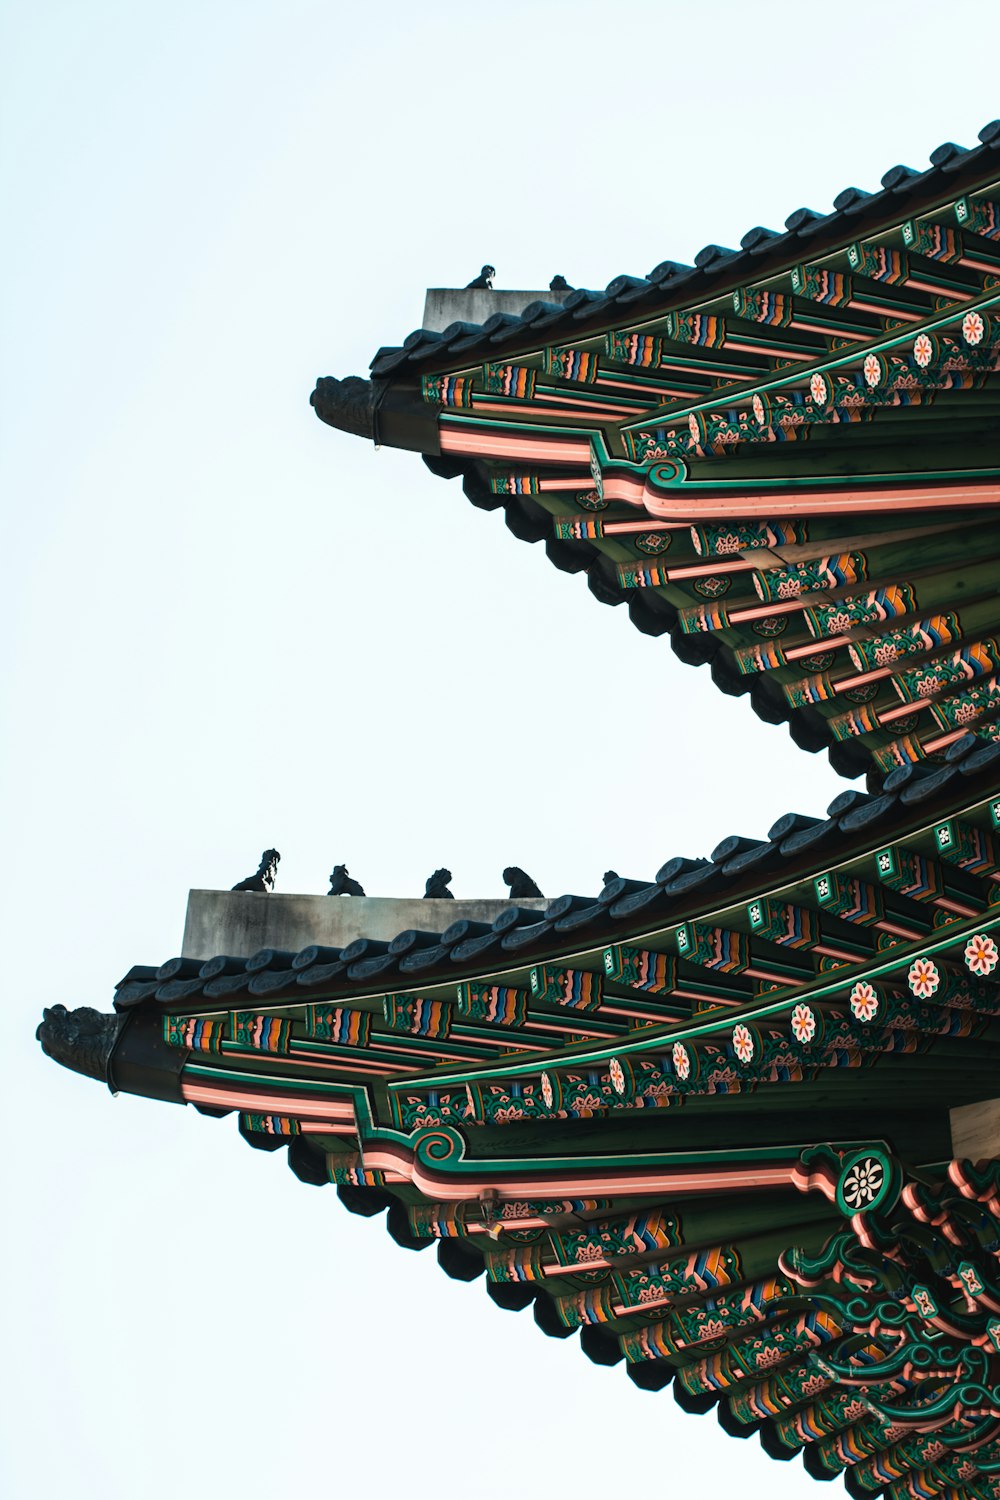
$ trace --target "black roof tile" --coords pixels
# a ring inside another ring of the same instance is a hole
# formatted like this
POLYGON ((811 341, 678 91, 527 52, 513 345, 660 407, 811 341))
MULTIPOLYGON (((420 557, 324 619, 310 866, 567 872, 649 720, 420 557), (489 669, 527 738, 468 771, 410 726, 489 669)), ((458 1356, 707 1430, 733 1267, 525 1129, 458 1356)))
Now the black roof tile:
POLYGON ((986 746, 969 755, 960 762, 960 769, 963 775, 974 775, 984 771, 996 770, 1000 765, 1000 743, 994 743, 986 746))
POLYGON ((162 982, 175 979, 185 979, 199 975, 201 960, 191 958, 175 957, 164 962, 156 971, 156 978, 162 982))
POLYGON ((934 796, 947 785, 961 775, 960 768, 955 765, 945 765, 935 770, 930 774, 913 780, 900 791, 900 801, 908 806, 925 801, 934 796))
POLYGON ((336 962, 316 965, 302 970, 297 977, 297 986, 304 988, 311 988, 336 981, 345 975, 349 966, 346 961, 341 960, 336 962))
POLYGON ((950 764, 962 760, 982 743, 969 731, 959 739, 948 746, 943 755, 943 760, 950 764))
POLYGON ((777 239, 785 237, 782 233, 763 226, 754 226, 743 235, 740 242, 743 251, 751 251, 760 246, 769 246, 777 239))
POLYGON ((501 949, 505 951, 514 951, 535 946, 554 930, 555 923, 551 921, 539 921, 534 924, 520 927, 516 927, 505 933, 501 939, 501 949))
POLYGON ((778 844, 765 840, 752 847, 745 848, 724 862, 722 867, 724 876, 731 878, 744 875, 769 863, 777 861, 780 857, 780 849, 778 844))
POLYGON ((780 848, 783 858, 794 858, 827 841, 837 834, 838 826, 834 818, 815 823, 812 827, 803 827, 781 841, 780 848))
POLYGON ((405 955, 399 961, 399 971, 404 974, 418 973, 439 966, 448 961, 456 945, 442 942, 438 944, 416 950, 405 955))
POLYGON ((676 878, 664 884, 663 889, 665 894, 671 897, 679 897, 707 885, 717 883, 722 877, 721 867, 707 860, 705 863, 680 875, 676 878))
POLYGON ((343 951, 337 948, 320 945, 310 945, 297 953, 292 961, 292 970, 297 971, 318 964, 339 963, 343 951))
POLYGON ((398 970, 398 961, 395 955, 388 953, 381 955, 363 959, 351 965, 347 972, 348 979, 356 983, 368 983, 376 979, 381 980, 385 979, 393 972, 398 970))
POLYGON ((285 993, 294 994, 296 989, 297 972, 289 968, 282 970, 265 970, 254 975, 250 980, 247 987, 249 994, 258 997, 275 997, 279 994, 285 993))
POLYGON ((786 813, 775 822, 768 831, 768 837, 771 841, 780 842, 796 831, 817 826, 822 821, 814 817, 797 813, 786 813))
POLYGON ((246 962, 246 973, 255 974, 265 970, 284 970, 290 968, 296 955, 294 952, 269 948, 264 948, 253 954, 246 962))
POLYGON ((838 821, 840 829, 846 832, 860 831, 885 819, 897 804, 898 799, 890 794, 868 798, 863 804, 859 803, 839 817, 838 821))
POLYGON ((502 940, 502 933, 491 931, 485 934, 464 941, 449 949, 449 958, 451 962, 463 964, 470 964, 492 950, 499 951, 502 940))

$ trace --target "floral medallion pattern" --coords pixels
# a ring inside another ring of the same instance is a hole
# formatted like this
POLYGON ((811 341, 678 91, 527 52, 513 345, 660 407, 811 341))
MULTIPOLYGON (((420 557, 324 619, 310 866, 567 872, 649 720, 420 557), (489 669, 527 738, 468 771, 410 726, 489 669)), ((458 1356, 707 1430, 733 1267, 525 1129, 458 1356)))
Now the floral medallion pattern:
POLYGON ((621 1061, 616 1057, 612 1057, 609 1062, 608 1071, 611 1084, 614 1091, 618 1096, 624 1096, 627 1087, 625 1074, 621 1061))
POLYGON ((703 597, 711 599, 723 596, 728 593, 732 585, 732 578, 716 575, 712 575, 708 577, 695 580, 693 585, 696 592, 703 597))
POLYGON ((852 1211, 862 1211, 871 1205, 881 1191, 885 1181, 885 1170, 881 1161, 875 1156, 859 1159, 850 1168, 842 1181, 841 1190, 844 1201, 852 1211))
POLYGON ((791 1029, 794 1037, 799 1043, 804 1044, 811 1042, 816 1033, 816 1021, 815 1014, 809 1006, 803 1003, 799 1003, 794 1008, 791 1015, 791 1029))
POLYGON ((926 369, 933 359, 934 349, 931 339, 926 333, 920 333, 915 340, 913 347, 913 357, 919 368, 926 369))
POLYGON ((753 1037, 748 1028, 742 1024, 738 1024, 733 1028, 732 1039, 733 1048, 740 1062, 747 1065, 753 1058, 755 1049, 753 1037))
POLYGON ((541 1074, 540 1086, 541 1096, 546 1109, 552 1109, 554 1101, 554 1090, 551 1078, 548 1073, 541 1074))
POLYGON ((978 346, 983 340, 985 333, 985 322, 983 316, 975 310, 967 312, 962 323, 962 334, 966 343, 972 346, 978 346))
POLYGON ((829 386, 825 377, 817 371, 810 379, 810 394, 814 402, 819 405, 825 405, 829 398, 829 386))
POLYGON ((850 1009, 855 1018, 864 1023, 870 1022, 878 1012, 879 1006, 879 999, 876 991, 869 981, 858 981, 850 991, 849 1000, 850 1009))
POLYGON ((637 549, 644 554, 650 556, 655 556, 666 552, 671 545, 672 537, 670 532, 648 532, 639 534, 634 538, 637 549))
POLYGON ((964 958, 966 965, 972 973, 982 977, 988 976, 996 969, 1000 955, 996 943, 992 937, 982 934, 976 934, 970 938, 964 949, 964 958))
POLYGON ((911 992, 919 999, 930 999, 938 989, 940 982, 940 975, 936 966, 930 959, 918 958, 912 963, 908 972, 908 982, 911 992))
POLYGON ((869 388, 875 388, 883 378, 883 363, 875 353, 869 353, 866 357, 863 364, 863 373, 865 381, 869 388))
POLYGON ((787 630, 789 621, 788 616, 769 616, 752 623, 751 627, 754 633, 764 638, 772 638, 782 634, 787 630))

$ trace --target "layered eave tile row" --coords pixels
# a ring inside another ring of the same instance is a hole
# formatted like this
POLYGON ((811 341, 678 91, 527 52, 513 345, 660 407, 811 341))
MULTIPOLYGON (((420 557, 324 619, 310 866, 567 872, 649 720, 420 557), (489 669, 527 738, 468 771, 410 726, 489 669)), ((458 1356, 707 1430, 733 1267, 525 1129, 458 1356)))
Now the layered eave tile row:
MULTIPOLYGON (((707 664, 723 692, 748 695, 761 718, 788 723, 795 741, 808 750, 828 748, 834 767, 852 777, 938 756, 967 729, 989 740, 999 735, 1000 607, 996 582, 1000 561, 997 371, 1000 341, 1000 122, 992 123, 972 152, 944 144, 925 173, 895 166, 874 195, 847 188, 829 215, 798 209, 780 234, 753 228, 738 251, 707 245, 688 267, 666 261, 645 278, 619 277, 602 293, 575 291, 562 307, 538 301, 517 318, 500 313, 482 325, 454 324, 442 333, 420 330, 373 361, 373 436, 420 449, 435 472, 459 477, 475 505, 502 508, 515 535, 544 544, 557 567, 582 572, 601 601, 626 605, 640 630, 668 637, 685 662, 707 664)), ((344 424, 321 380, 312 399, 325 421, 344 424)))

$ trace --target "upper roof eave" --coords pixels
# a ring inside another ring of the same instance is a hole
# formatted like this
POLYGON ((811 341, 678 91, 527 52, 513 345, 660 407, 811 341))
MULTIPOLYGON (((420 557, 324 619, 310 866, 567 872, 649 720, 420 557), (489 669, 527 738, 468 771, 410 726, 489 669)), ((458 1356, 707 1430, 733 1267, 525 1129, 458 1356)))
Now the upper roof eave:
POLYGON ((869 195, 854 187, 838 193, 833 211, 825 215, 801 208, 789 215, 783 234, 750 229, 736 252, 711 244, 697 254, 694 268, 663 262, 645 278, 619 274, 602 293, 581 289, 567 299, 559 313, 541 317, 535 304, 528 311, 531 317, 475 325, 457 325, 441 334, 416 329, 399 348, 380 348, 370 364, 375 379, 404 379, 412 372, 454 367, 456 354, 469 363, 494 356, 502 343, 504 356, 537 349, 539 331, 557 337, 562 330, 579 340, 594 336, 641 308, 651 319, 678 306, 726 294, 749 277, 758 282, 795 265, 806 248, 813 259, 833 251, 850 238, 888 228, 915 211, 924 212, 963 193, 987 187, 1000 171, 1000 120, 989 122, 979 133, 980 144, 967 150, 946 142, 931 153, 931 167, 921 172, 897 164, 883 175, 881 189, 869 195))

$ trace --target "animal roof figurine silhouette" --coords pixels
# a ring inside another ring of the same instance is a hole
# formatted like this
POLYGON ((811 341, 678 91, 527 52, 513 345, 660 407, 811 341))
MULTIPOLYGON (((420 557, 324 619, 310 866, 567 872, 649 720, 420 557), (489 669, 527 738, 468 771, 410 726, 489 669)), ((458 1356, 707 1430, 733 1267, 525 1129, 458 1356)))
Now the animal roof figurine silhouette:
POLYGON ((555 274, 550 281, 549 286, 549 291, 570 291, 574 289, 568 282, 565 277, 560 274, 555 274))
POLYGON ((493 289, 493 278, 496 273, 495 269, 492 265, 484 264, 478 277, 468 283, 466 289, 493 289))
POLYGON ((280 853, 275 849, 271 848, 263 851, 257 871, 232 887, 233 892, 243 892, 272 893, 275 884, 277 865, 280 861, 280 853))
POLYGON ((425 885, 424 899, 454 899, 454 894, 447 888, 453 874, 447 868, 441 867, 434 872, 428 879, 425 885))
POLYGON ((515 866, 505 867, 502 873, 503 880, 509 887, 509 897, 513 900, 527 898, 541 898, 543 894, 537 885, 525 871, 515 866))
POLYGON ((350 877, 346 865, 341 864, 334 867, 330 876, 330 889, 327 895, 334 896, 350 896, 361 897, 365 896, 365 892, 360 883, 350 877))

